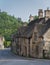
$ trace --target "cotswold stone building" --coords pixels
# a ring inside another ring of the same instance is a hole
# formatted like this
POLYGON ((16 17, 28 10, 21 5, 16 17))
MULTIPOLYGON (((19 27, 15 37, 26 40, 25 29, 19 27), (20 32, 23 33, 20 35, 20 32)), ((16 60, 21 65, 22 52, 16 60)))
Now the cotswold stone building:
POLYGON ((45 13, 43 18, 43 10, 41 8, 38 13, 39 19, 33 20, 26 26, 24 26, 20 27, 16 33, 12 35, 12 39, 11 50, 15 53, 22 56, 32 57, 39 58, 43 58, 43 57, 45 53, 46 52, 47 54, 48 52, 47 51, 49 51, 50 49, 50 45, 49 47, 50 43, 50 10, 48 9, 44 11, 44 12, 45 13), (47 47, 47 45, 48 45, 48 46, 47 47), (44 52, 44 51, 45 51, 45 52, 44 52))

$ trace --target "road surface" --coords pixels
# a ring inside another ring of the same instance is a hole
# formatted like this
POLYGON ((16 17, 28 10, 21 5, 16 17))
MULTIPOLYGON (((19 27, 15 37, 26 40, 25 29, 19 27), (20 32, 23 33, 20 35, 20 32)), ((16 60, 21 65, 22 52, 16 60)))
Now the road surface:
POLYGON ((12 53, 11 53, 10 49, 5 48, 4 50, 0 50, 0 65, 50 65, 50 60, 38 59, 24 58, 26 57, 17 56, 12 53))

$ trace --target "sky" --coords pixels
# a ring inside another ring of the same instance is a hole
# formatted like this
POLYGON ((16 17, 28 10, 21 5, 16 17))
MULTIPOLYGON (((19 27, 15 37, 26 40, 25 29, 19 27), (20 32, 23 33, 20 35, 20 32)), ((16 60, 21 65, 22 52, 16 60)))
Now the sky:
POLYGON ((17 18, 19 17, 22 18, 23 21, 28 21, 29 17, 30 14, 34 16, 34 15, 38 15, 38 9, 43 9, 43 10, 47 9, 48 6, 50 9, 50 0, 0 0, 0 7, 1 11, 6 11, 8 14, 13 15, 17 18))

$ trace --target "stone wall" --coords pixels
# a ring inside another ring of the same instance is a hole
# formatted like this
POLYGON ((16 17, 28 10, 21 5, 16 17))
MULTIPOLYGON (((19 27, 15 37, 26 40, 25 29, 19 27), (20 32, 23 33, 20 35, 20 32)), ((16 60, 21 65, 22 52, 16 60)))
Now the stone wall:
POLYGON ((46 55, 50 57, 50 27, 44 35, 44 42, 45 40, 44 50, 46 50, 46 55))

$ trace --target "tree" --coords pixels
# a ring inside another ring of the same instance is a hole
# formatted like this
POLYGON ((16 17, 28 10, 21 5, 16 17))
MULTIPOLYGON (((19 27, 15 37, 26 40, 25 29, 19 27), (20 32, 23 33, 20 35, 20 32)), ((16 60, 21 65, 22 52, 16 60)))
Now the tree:
POLYGON ((11 35, 16 32, 18 27, 22 26, 22 22, 23 23, 20 19, 20 23, 18 19, 13 16, 9 15, 7 14, 9 13, 2 11, 4 12, 0 12, 0 35, 3 35, 4 36, 6 40, 11 40, 11 35))
POLYGON ((34 15, 34 19, 38 19, 38 18, 37 14, 35 17, 34 15))

